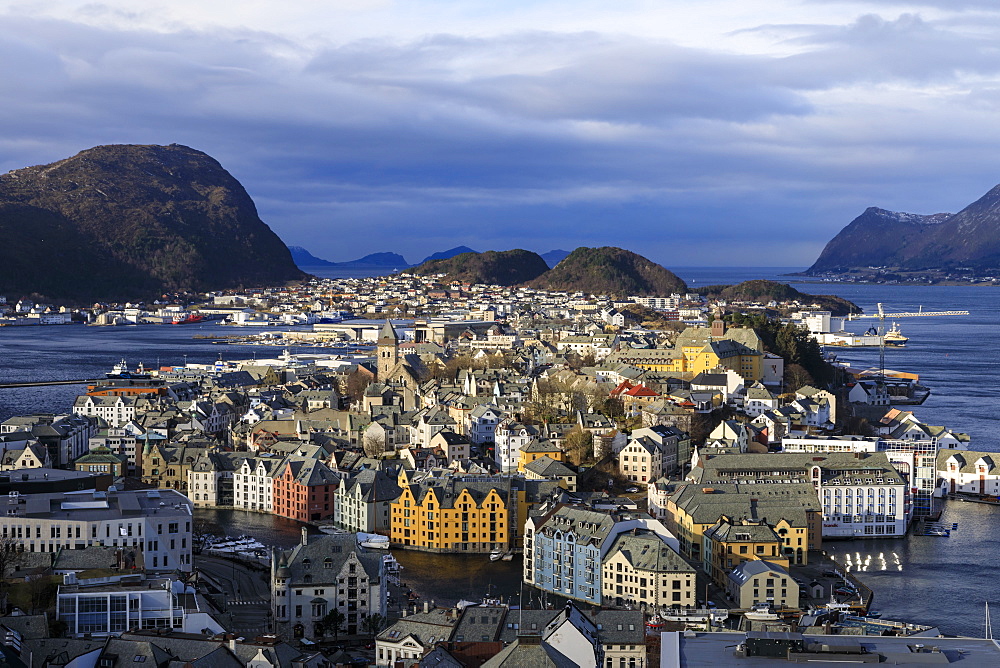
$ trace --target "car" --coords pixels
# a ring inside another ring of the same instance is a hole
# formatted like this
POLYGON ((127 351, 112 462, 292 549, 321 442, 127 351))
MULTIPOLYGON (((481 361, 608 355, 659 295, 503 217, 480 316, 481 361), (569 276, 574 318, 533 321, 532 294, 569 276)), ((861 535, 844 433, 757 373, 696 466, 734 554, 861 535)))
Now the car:
POLYGON ((839 587, 834 590, 835 594, 843 596, 855 596, 858 592, 852 588, 843 587, 839 587))
POLYGON ((631 486, 625 489, 626 493, 635 493, 639 492, 639 488, 634 486, 631 486))
POLYGON ((825 577, 840 577, 840 574, 835 571, 831 570, 825 570, 827 571, 823 571, 821 575, 825 577))

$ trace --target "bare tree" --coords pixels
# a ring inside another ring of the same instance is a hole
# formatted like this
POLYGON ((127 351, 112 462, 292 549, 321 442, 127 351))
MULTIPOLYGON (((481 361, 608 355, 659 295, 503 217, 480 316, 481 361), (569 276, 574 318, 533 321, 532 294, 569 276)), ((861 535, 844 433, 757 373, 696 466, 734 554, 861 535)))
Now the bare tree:
POLYGON ((384 432, 372 430, 370 427, 365 432, 363 438, 363 449, 366 455, 373 458, 378 457, 385 452, 385 446, 386 442, 384 432))

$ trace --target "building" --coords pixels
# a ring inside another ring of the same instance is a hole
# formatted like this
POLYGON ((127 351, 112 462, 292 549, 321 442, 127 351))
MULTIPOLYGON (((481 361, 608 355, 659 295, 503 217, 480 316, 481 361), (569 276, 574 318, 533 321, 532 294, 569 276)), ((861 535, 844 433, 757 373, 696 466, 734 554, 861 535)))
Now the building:
POLYGON ((334 496, 334 522, 337 526, 351 531, 389 535, 391 528, 391 504, 402 494, 402 489, 390 475, 381 469, 365 469, 355 474, 343 479, 334 496))
POLYGON ((274 508, 273 499, 273 488, 274 476, 282 462, 282 458, 260 453, 257 457, 243 459, 233 474, 233 505, 238 508, 261 512, 273 512, 274 508))
POLYGON ((905 535, 911 514, 908 483, 890 461, 887 452, 871 453, 788 454, 782 453, 756 454, 725 454, 703 456, 688 478, 704 487, 717 483, 758 484, 765 480, 783 485, 807 482, 813 486, 822 509, 822 536, 843 538, 905 535))
POLYGON ((644 515, 620 514, 596 511, 581 507, 559 504, 542 510, 543 514, 529 517, 525 523, 524 544, 524 582, 542 590, 599 606, 603 602, 602 577, 603 561, 619 534, 634 530, 646 530, 654 533, 673 550, 677 552, 678 542, 659 522, 644 515))
POLYGON ((630 439, 618 455, 619 470, 624 477, 633 482, 646 483, 676 473, 682 455, 689 455, 690 440, 687 434, 674 427, 661 426, 647 427, 633 431, 630 439))
POLYGON ((73 463, 76 471, 110 473, 116 477, 124 477, 127 473, 127 460, 112 452, 108 447, 98 446, 79 458, 73 463))
MULTIPOLYGON (((83 587, 78 584, 63 584, 58 588, 56 617, 67 625, 66 633, 71 637, 112 636, 131 630, 169 629, 187 633, 201 634, 207 629, 212 633, 224 633, 225 629, 210 614, 199 607, 198 597, 190 585, 171 579, 144 581, 138 576, 133 583, 119 582, 112 585, 83 587)), ((75 577, 66 577, 71 582, 75 577)))
POLYGON ((191 571, 192 506, 187 497, 173 490, 116 491, 110 488, 106 491, 89 490, 74 492, 23 494, 11 491, 6 500, 6 513, 0 517, 0 534, 14 539, 25 552, 54 552, 84 548, 95 545, 110 547, 131 547, 141 549, 146 572, 191 571))
POLYGON ((271 579, 273 617, 279 629, 296 637, 316 637, 324 633, 323 618, 335 608, 344 614, 344 631, 349 634, 358 634, 365 618, 374 614, 385 615, 388 592, 383 554, 360 547, 354 534, 310 536, 303 526, 300 543, 288 551, 275 550, 272 554, 271 579))
POLYGON ((638 606, 644 609, 657 610, 667 607, 692 607, 696 605, 696 570, 655 532, 643 530, 634 530, 617 535, 603 560, 602 599, 606 604, 638 606))
POLYGON ((491 552, 495 550, 507 550, 512 541, 510 500, 511 486, 510 479, 496 476, 464 476, 450 475, 440 478, 429 477, 413 483, 409 482, 405 473, 400 473, 401 494, 390 504, 391 522, 391 543, 409 548, 441 552, 491 552))
POLYGON ((984 496, 1000 496, 1000 454, 993 452, 980 452, 968 450, 946 449, 938 453, 937 471, 942 491, 947 494, 963 493, 984 496))
POLYGON ((799 586, 785 568, 773 562, 764 560, 751 560, 742 562, 727 575, 725 589, 729 598, 737 603, 740 608, 749 609, 756 604, 767 603, 778 607, 799 608, 799 586))
POLYGON ((287 457, 278 468, 273 479, 273 514, 301 521, 313 521, 332 518, 334 513, 334 494, 340 482, 339 476, 320 460, 309 458, 287 457))
POLYGON ((704 532, 703 538, 702 567, 716 585, 726 589, 728 574, 745 561, 762 560, 788 567, 789 561, 782 548, 784 542, 775 529, 762 520, 752 520, 744 519, 737 521, 725 516, 704 532))

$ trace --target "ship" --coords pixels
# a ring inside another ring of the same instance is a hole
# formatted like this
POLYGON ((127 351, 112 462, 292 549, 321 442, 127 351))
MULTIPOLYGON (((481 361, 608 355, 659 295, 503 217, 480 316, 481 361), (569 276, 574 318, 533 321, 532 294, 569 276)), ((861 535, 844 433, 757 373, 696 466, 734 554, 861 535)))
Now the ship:
POLYGON ((885 346, 893 346, 900 347, 905 346, 908 341, 908 338, 902 335, 898 323, 894 322, 889 331, 884 334, 883 339, 885 346))
POLYGON ((146 373, 141 362, 136 371, 130 371, 124 358, 119 363, 114 366, 111 372, 106 373, 106 378, 113 379, 149 379, 152 377, 150 373, 146 373))
POLYGON ((193 313, 185 315, 178 315, 173 318, 172 324, 176 325, 183 324, 196 324, 204 321, 205 317, 199 314, 193 313))

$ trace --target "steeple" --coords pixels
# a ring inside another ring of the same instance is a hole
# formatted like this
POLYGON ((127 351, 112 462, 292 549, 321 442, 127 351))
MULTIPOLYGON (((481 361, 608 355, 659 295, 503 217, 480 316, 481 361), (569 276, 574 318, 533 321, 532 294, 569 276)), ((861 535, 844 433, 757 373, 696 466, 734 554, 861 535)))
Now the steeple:
POLYGON ((398 337, 389 319, 387 319, 380 332, 378 340, 378 345, 383 345, 385 344, 394 345, 398 344, 398 337))
POLYGON ((390 374, 398 362, 398 347, 399 339, 390 321, 387 319, 381 331, 377 343, 377 380, 383 383, 388 382, 390 374))

